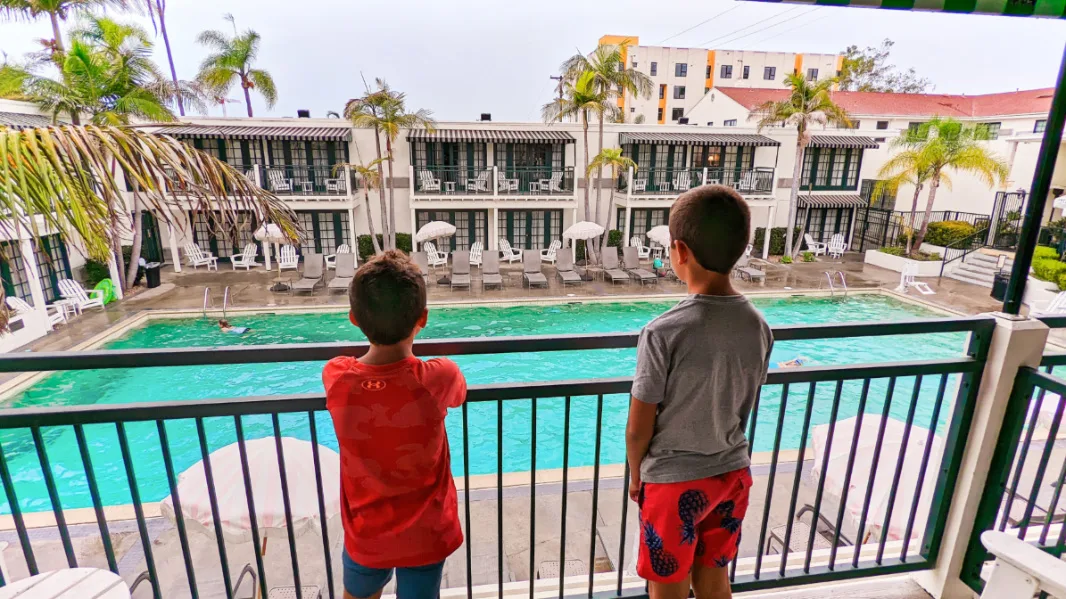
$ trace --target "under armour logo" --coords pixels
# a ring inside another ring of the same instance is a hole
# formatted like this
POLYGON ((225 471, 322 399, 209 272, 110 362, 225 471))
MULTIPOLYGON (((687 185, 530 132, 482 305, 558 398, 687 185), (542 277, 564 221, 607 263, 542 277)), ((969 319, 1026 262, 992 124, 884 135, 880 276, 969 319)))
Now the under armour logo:
POLYGON ((386 387, 386 383, 381 380, 367 380, 362 383, 362 387, 366 390, 373 391, 378 391, 382 390, 386 387))

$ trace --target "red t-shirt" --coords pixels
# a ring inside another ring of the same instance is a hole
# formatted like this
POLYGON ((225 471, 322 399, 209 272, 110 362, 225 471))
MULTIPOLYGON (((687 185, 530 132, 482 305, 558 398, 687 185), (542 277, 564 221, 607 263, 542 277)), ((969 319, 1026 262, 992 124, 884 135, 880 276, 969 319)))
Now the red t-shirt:
POLYGON ((341 508, 347 554, 358 564, 373 568, 410 567, 439 563, 461 546, 463 539, 458 517, 457 494, 451 473, 449 447, 444 423, 447 409, 461 406, 466 396, 466 381, 455 362, 445 359, 422 360, 412 357, 390 365, 366 365, 349 356, 331 359, 322 372, 327 401, 338 439, 341 463, 341 508))

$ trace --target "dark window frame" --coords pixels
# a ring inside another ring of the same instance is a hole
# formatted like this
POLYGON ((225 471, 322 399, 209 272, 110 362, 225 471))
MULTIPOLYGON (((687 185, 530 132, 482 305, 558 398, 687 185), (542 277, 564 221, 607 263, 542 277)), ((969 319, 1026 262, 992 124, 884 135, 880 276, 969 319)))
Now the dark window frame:
POLYGON ((657 76, 657 62, 654 61, 650 63, 650 75, 653 76, 657 76))
POLYGON ((684 116, 684 109, 679 107, 674 107, 671 112, 671 120, 676 121, 684 116))
POLYGON ((750 78, 750 65, 744 65, 742 69, 742 80, 746 80, 750 78))
POLYGON ((682 85, 675 85, 673 88, 673 99, 685 99, 686 95, 686 86, 682 85))
POLYGON ((675 63, 675 77, 687 77, 687 73, 688 67, 687 63, 675 63))
POLYGON ((817 81, 819 74, 819 69, 815 67, 811 67, 807 69, 806 78, 809 81, 817 81))
POLYGON ((732 79, 733 65, 724 64, 720 66, 720 79, 732 79))
POLYGON ((763 79, 772 81, 776 79, 776 67, 772 66, 764 67, 763 79))

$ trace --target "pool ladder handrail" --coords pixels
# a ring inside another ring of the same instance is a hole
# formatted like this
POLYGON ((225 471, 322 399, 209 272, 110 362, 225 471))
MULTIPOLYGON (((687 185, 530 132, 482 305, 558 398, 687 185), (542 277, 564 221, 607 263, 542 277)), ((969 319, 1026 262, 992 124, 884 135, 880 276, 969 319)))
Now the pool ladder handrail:
POLYGON ((832 297, 835 297, 836 288, 834 284, 834 275, 839 276, 841 287, 842 285, 844 297, 846 297, 848 293, 848 288, 844 272, 840 271, 831 272, 825 271, 831 294, 832 297))
POLYGON ((228 301, 230 288, 228 285, 224 290, 223 309, 223 318, 226 318, 227 314, 228 301))
POLYGON ((209 287, 205 287, 204 295, 203 308, 203 317, 205 318, 207 317, 207 313, 209 301, 210 289, 209 287))

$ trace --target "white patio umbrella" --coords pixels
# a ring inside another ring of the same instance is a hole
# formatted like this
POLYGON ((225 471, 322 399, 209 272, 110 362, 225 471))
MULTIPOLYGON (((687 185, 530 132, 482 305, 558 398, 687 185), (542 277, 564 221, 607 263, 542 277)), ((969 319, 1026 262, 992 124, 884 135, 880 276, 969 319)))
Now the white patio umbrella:
POLYGON ((456 232, 456 227, 449 223, 442 221, 432 221, 421 227, 416 234, 415 240, 420 243, 453 236, 456 232))
MULTIPOLYGON (((267 244, 276 246, 289 241, 288 237, 277 224, 268 223, 259 227, 253 234, 256 239, 267 244)), ((283 290, 287 288, 282 281, 280 256, 279 255, 278 266, 278 276, 272 289, 279 290, 283 290)))
MULTIPOLYGON (((275 438, 269 437, 245 442, 258 531, 264 545, 268 537, 288 538, 275 438)), ((250 519, 238 444, 234 443, 212 452, 209 456, 222 531, 225 537, 232 542, 245 542, 251 539, 250 519)), ((310 442, 283 436, 282 446, 294 534, 298 537, 310 530, 321 535, 321 521, 313 457, 314 445, 310 442)), ((179 474, 177 489, 186 526, 212 536, 213 519, 203 460, 179 474)), ((327 529, 332 535, 340 530, 339 454, 329 448, 318 446, 327 529)), ((167 496, 160 504, 160 512, 172 522, 176 520, 172 496, 167 496)))
POLYGON ((665 248, 670 246, 671 238, 668 225, 658 225, 649 230, 646 234, 649 240, 653 241, 665 248))
MULTIPOLYGON (((906 423, 890 418, 886 421, 883 441, 877 463, 872 463, 882 418, 876 414, 863 414, 844 513, 852 528, 858 528, 867 491, 871 484, 873 488, 864 533, 875 539, 880 538, 899 457, 904 450, 903 441, 906 423)), ((911 537, 924 533, 936 480, 944 450, 942 438, 934 434, 923 482, 918 479, 929 431, 925 428, 913 425, 907 442, 898 486, 887 533, 888 540, 900 540, 904 537, 916 489, 921 485, 921 491, 911 537)), ((812 428, 814 462, 809 479, 816 485, 824 466, 827 462, 824 492, 838 504, 842 495, 848 460, 858 418, 854 417, 836 422, 830 455, 827 460, 825 454, 829 425, 823 424, 812 428)), ((836 513, 826 513, 823 502, 823 513, 830 522, 835 522, 836 513)))
POLYGON ((564 231, 562 235, 564 239, 569 239, 573 241, 581 240, 586 242, 586 272, 583 278, 588 280, 587 266, 589 262, 587 258, 587 241, 602 236, 605 230, 601 225, 588 221, 580 221, 571 226, 564 231))

